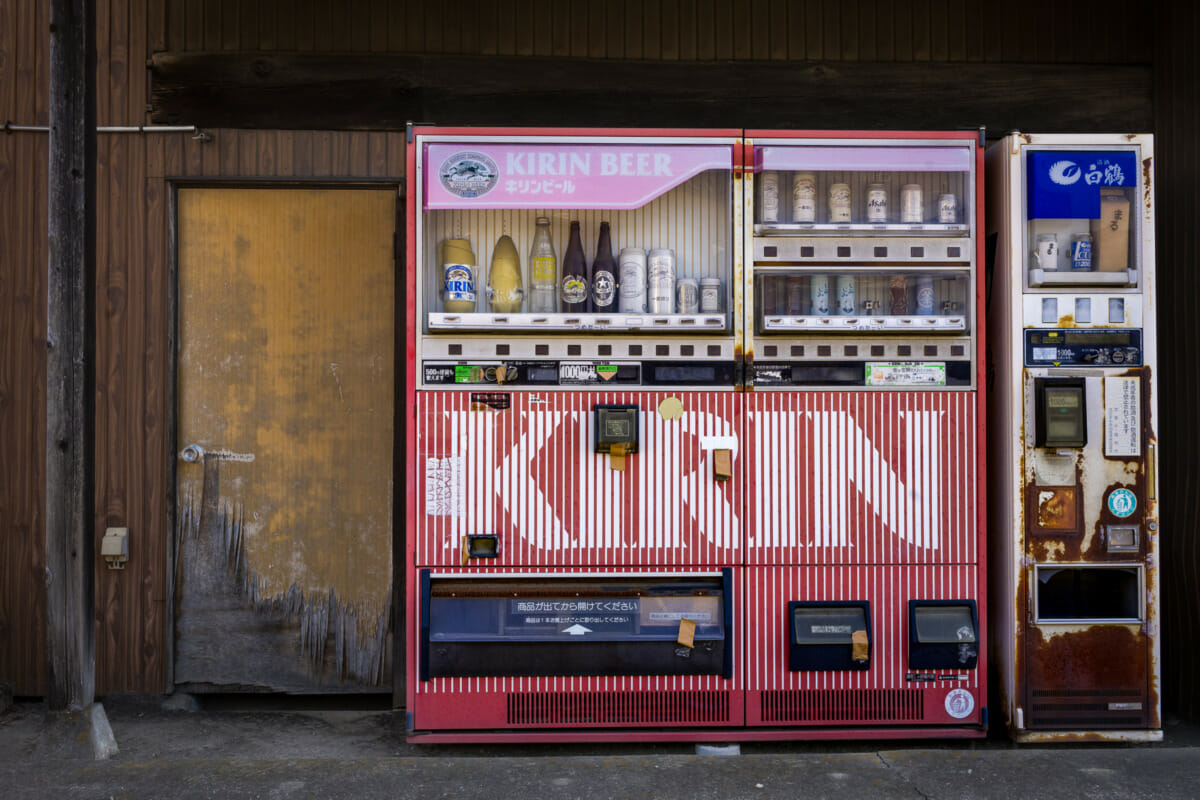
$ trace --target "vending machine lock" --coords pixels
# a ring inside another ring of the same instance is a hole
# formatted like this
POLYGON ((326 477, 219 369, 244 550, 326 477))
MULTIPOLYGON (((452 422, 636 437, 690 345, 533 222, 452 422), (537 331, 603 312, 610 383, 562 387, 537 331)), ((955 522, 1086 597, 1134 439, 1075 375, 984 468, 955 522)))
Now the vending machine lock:
POLYGON ((600 453, 626 455, 636 453, 638 449, 639 431, 639 407, 635 405, 607 405, 599 404, 594 406, 594 453, 600 453))
POLYGON ((1084 378, 1035 378, 1035 446, 1042 448, 1081 448, 1087 445, 1086 416, 1086 392, 1084 378))

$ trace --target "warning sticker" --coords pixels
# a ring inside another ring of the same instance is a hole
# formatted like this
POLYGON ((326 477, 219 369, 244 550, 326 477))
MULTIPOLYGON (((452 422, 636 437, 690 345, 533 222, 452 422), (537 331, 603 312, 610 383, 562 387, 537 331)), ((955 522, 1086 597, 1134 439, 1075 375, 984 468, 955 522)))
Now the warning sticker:
POLYGON ((1141 425, 1140 390, 1140 379, 1136 377, 1105 376, 1104 393, 1105 415, 1105 455, 1109 457, 1137 457, 1141 455, 1140 440, 1141 425))

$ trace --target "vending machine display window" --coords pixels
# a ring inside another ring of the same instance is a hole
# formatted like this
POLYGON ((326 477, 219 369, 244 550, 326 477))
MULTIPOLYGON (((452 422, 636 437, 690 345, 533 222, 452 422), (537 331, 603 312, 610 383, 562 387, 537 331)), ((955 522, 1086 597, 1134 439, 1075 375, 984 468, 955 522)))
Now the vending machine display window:
POLYGON ((978 621, 975 601, 971 600, 910 600, 909 605, 909 667, 915 669, 975 669, 978 658, 978 621))
POLYGON ((879 332, 919 335, 945 333, 962 335, 970 331, 970 276, 968 270, 860 267, 850 269, 780 268, 759 269, 754 276, 756 332, 760 334, 819 334, 879 332))
POLYGON ((870 667, 871 634, 869 602, 864 601, 793 601, 788 603, 787 615, 789 671, 818 670, 866 670, 870 667))
POLYGON ((1036 618, 1038 622, 1077 622, 1081 621, 1140 622, 1142 618, 1141 590, 1142 571, 1140 566, 1120 565, 1072 565, 1068 566, 1037 565, 1035 578, 1036 618))
POLYGON ((1029 288, 1075 286, 1137 287, 1139 270, 1138 223, 1139 179, 1142 172, 1135 149, 1085 150, 1074 148, 1031 149, 1025 155, 1026 192, 1025 203, 1027 218, 1025 260, 1029 288))

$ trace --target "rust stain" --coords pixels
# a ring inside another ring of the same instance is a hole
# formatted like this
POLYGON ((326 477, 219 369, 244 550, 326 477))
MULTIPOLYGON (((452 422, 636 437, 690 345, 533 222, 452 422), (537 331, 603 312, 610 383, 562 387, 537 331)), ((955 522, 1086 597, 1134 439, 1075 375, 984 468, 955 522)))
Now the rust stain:
POLYGON ((1077 327, 1073 314, 1068 314, 1059 318, 1057 326, 1061 328, 1072 328, 1077 327))
POLYGON ((1143 175, 1143 183, 1144 189, 1143 196, 1143 200, 1145 208, 1148 212, 1152 210, 1153 202, 1153 190, 1152 186, 1153 174, 1153 170, 1152 157, 1147 157, 1142 161, 1143 175))
POLYGON ((1047 636, 1041 627, 1031 626, 1026 635, 1027 665, 1026 718, 1029 729, 1044 727, 1073 727, 1068 721, 1074 714, 1082 717, 1078 728, 1118 728, 1147 727, 1150 721, 1149 662, 1149 640, 1145 632, 1126 625, 1092 625, 1047 636), (1141 709, 1110 710, 1108 703, 1140 703, 1141 709), (1095 721, 1109 715, 1114 719, 1111 725, 1095 721))

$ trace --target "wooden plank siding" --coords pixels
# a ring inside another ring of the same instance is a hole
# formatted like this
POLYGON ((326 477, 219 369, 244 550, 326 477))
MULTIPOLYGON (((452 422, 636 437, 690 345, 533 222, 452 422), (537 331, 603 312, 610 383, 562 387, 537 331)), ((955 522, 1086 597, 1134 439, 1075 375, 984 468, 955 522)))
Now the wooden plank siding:
MULTIPOLYGON (((100 125, 135 125, 147 122, 148 57, 163 52, 404 53, 710 61, 941 63, 1154 65, 1163 364, 1185 363, 1200 346, 1200 323, 1195 313, 1199 218, 1196 141, 1200 126, 1192 94, 1197 80, 1197 12, 1192 7, 1141 12, 1118 0, 1049 0, 1021 3, 879 0, 761 0, 727 3, 716 0, 451 0, 433 5, 422 0, 300 0, 288 4, 249 0, 101 0, 100 125)), ((96 692, 162 691, 170 681, 168 629, 172 414, 168 175, 195 178, 401 178, 405 157, 401 132, 216 131, 208 144, 182 134, 102 135, 98 270, 96 526, 129 525, 132 561, 124 572, 97 572, 96 692)), ((0 505, 0 680, 12 680, 18 696, 44 693, 44 423, 46 134, 0 132, 0 197, 10 199, 0 217, 0 505)), ((1165 701, 1187 715, 1200 715, 1200 698, 1192 678, 1200 667, 1197 479, 1191 456, 1200 449, 1200 432, 1184 400, 1196 394, 1194 369, 1162 375, 1163 461, 1165 701)), ((0 0, 0 122, 47 124, 45 4, 0 0)))

